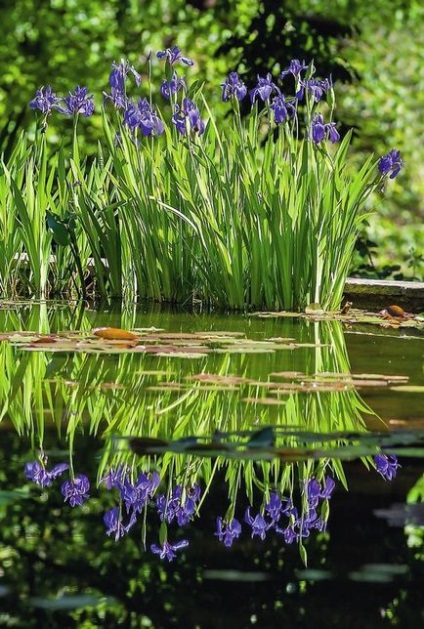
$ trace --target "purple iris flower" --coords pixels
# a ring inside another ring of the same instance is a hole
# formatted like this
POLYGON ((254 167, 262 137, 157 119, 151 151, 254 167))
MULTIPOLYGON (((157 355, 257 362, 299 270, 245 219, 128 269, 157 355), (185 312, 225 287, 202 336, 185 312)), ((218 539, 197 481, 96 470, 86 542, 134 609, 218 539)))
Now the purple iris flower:
POLYGON ((336 124, 333 122, 328 123, 324 123, 322 114, 317 114, 312 121, 311 126, 311 135, 313 142, 317 144, 327 138, 333 143, 339 141, 340 136, 336 128, 336 124))
POLYGON ((200 135, 204 133, 205 128, 205 124, 201 119, 199 110, 192 100, 186 97, 183 101, 182 107, 180 109, 179 105, 175 105, 174 114, 172 117, 172 121, 175 125, 178 131, 183 135, 185 135, 187 131, 187 126, 192 131, 200 135))
POLYGON ((326 129, 325 125, 323 121, 323 116, 319 114, 319 115, 315 116, 314 120, 312 122, 311 131, 312 139, 315 143, 319 143, 325 139, 326 133, 326 129))
POLYGON ((223 83, 219 84, 222 89, 222 101, 226 102, 233 96, 239 101, 243 100, 247 93, 247 88, 245 84, 239 77, 238 72, 230 72, 228 76, 223 83))
POLYGON ((165 541, 162 547, 155 544, 151 544, 150 548, 153 553, 159 555, 161 559, 166 559, 171 562, 176 556, 176 551, 189 545, 188 540, 182 540, 172 544, 167 541, 165 541))
POLYGON ((186 57, 182 56, 180 48, 177 46, 173 46, 172 48, 168 48, 163 51, 159 51, 156 56, 160 59, 164 58, 172 65, 179 61, 188 66, 193 66, 194 62, 186 57))
POLYGON ((34 99, 30 101, 29 106, 31 109, 35 109, 40 111, 47 116, 51 113, 52 109, 56 107, 59 101, 52 89, 50 85, 45 86, 47 87, 42 87, 37 90, 34 99))
POLYGON ((401 155, 400 150, 392 149, 389 153, 381 157, 378 163, 378 168, 380 173, 384 175, 391 173, 390 175, 390 179, 394 179, 399 173, 404 164, 403 160, 401 159, 401 155))
POLYGON ((125 125, 126 125, 133 131, 140 129, 144 137, 156 136, 162 134, 164 130, 164 125, 162 121, 156 114, 146 98, 139 100, 137 106, 132 103, 127 104, 124 114, 123 120, 125 125))
POLYGON ((69 501, 70 507, 78 506, 82 506, 83 504, 89 497, 88 493, 90 486, 87 476, 81 474, 75 476, 73 480, 68 480, 63 483, 61 487, 61 492, 64 497, 65 501, 69 501))
POLYGON ((258 96, 265 102, 269 99, 273 92, 281 93, 279 89, 272 80, 272 76, 269 72, 265 77, 256 76, 258 81, 256 86, 250 91, 250 95, 252 104, 255 102, 258 96))
POLYGON ((289 524, 286 528, 282 529, 278 527, 275 527, 276 532, 282 535, 286 544, 290 544, 297 539, 298 539, 298 534, 297 534, 293 524, 289 524))
POLYGON ((115 541, 118 541, 119 538, 124 536, 127 531, 126 527, 123 525, 122 518, 119 507, 115 507, 106 512, 103 519, 107 529, 106 533, 109 537, 113 532, 115 535, 115 541))
POLYGON ((378 473, 380 473, 385 480, 392 480, 396 476, 398 467, 401 467, 396 456, 395 455, 377 454, 374 458, 375 465, 378 473))
POLYGON ((318 103, 326 92, 331 89, 333 85, 331 77, 323 80, 312 78, 301 81, 299 90, 296 94, 296 99, 299 101, 303 100, 304 96, 305 90, 311 95, 315 103, 318 103))
POLYGON ((59 476, 65 471, 69 469, 69 465, 65 463, 61 463, 57 464, 49 471, 37 461, 25 463, 25 477, 44 488, 45 487, 49 486, 54 479, 59 476))
POLYGON ((93 96, 89 96, 87 87, 76 86, 73 93, 70 92, 68 96, 61 100, 65 106, 59 105, 57 108, 60 113, 67 115, 81 114, 85 117, 91 116, 94 112, 93 96))
POLYGON ((334 144, 340 140, 340 135, 336 128, 336 123, 332 122, 331 122, 326 125, 329 141, 334 144))
POLYGON ((300 62, 298 59, 295 59, 291 60, 288 68, 280 73, 280 78, 284 79, 288 74, 292 74, 296 79, 299 76, 302 71, 308 67, 306 63, 304 61, 300 62))
POLYGON ((141 76, 127 60, 121 58, 121 62, 118 64, 114 62, 112 64, 112 71, 109 77, 109 83, 111 91, 111 94, 104 94, 106 98, 110 99, 117 109, 123 109, 127 107, 126 86, 126 81, 129 74, 133 76, 137 87, 139 87, 141 83, 141 76))
POLYGON ((181 88, 186 93, 186 85, 184 76, 179 78, 175 70, 170 81, 165 79, 162 83, 160 90, 162 97, 167 100, 170 100, 172 96, 175 96, 181 88))
POLYGON ((250 507, 248 507, 245 514, 245 521, 251 526, 252 530, 252 537, 257 536, 264 540, 266 536, 266 532, 269 527, 263 517, 259 512, 254 519, 250 514, 250 507))
POLYGON ((226 547, 231 547, 235 539, 236 539, 240 536, 242 528, 240 523, 237 519, 233 518, 231 521, 224 523, 222 517, 217 517, 216 523, 217 529, 214 535, 218 537, 219 541, 223 543, 226 547))
POLYGON ((270 106, 274 113, 274 119, 277 124, 281 123, 285 121, 287 117, 293 117, 296 112, 295 107, 291 103, 287 102, 282 94, 278 94, 273 100, 270 106))
POLYGON ((135 70, 134 66, 130 65, 128 61, 122 58, 120 64, 112 63, 112 71, 109 77, 109 83, 111 88, 121 92, 125 92, 125 86, 126 80, 129 74, 133 76, 137 87, 141 86, 141 75, 135 70))

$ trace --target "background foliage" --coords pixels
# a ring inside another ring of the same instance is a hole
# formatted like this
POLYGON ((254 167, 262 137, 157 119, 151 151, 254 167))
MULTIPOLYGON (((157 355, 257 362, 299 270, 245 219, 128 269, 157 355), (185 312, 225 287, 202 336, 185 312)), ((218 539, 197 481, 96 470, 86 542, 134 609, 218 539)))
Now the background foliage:
MULTIPOLYGON (((373 261, 380 275, 395 272, 399 263, 398 273, 421 280, 424 274, 422 217, 424 212, 421 138, 424 72, 422 39, 424 11, 419 0, 381 0, 371 3, 366 0, 287 0, 276 3, 269 0, 123 0, 5 0, 0 7, 0 17, 3 29, 0 45, 0 60, 3 70, 0 80, 0 148, 8 153, 19 131, 33 124, 33 116, 27 105, 37 87, 51 83, 59 93, 65 93, 77 84, 87 84, 100 103, 100 94, 106 87, 111 62, 125 55, 137 66, 143 66, 148 54, 177 43, 188 56, 196 59, 196 70, 192 76, 216 85, 216 101, 220 99, 219 83, 228 70, 237 68, 250 78, 267 70, 277 71, 292 57, 315 59, 321 73, 331 72, 337 82, 337 92, 344 97, 337 113, 339 120, 357 129, 357 152, 374 150, 378 155, 395 146, 402 151, 407 165, 405 172, 392 189, 391 198, 378 206, 378 213, 365 233, 355 266, 362 265, 361 273, 376 274, 369 262, 370 240, 376 243, 373 261)), ((100 133, 100 118, 95 116, 86 126, 86 142, 93 150, 100 133)), ((49 140, 59 142, 67 125, 66 121, 58 123, 49 140)))

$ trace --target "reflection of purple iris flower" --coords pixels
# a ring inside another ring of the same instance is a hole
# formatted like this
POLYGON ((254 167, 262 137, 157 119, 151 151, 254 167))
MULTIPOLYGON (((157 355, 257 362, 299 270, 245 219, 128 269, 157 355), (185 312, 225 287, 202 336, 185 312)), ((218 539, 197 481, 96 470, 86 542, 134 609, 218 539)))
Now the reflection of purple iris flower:
POLYGON ((181 485, 176 485, 169 498, 162 494, 156 498, 156 504, 158 513, 161 520, 170 523, 176 518, 179 526, 185 526, 192 518, 194 514, 196 506, 201 494, 201 488, 196 482, 193 487, 186 489, 184 493, 181 485))
POLYGON ((106 533, 109 537, 113 532, 115 535, 115 541, 117 541, 120 537, 124 536, 127 531, 122 521, 122 516, 119 507, 114 507, 105 513, 103 520, 107 528, 106 533))
POLYGON ((245 514, 245 521, 251 526, 252 530, 252 537, 257 536, 264 540, 266 536, 266 532, 269 527, 263 517, 260 513, 253 518, 250 514, 250 507, 248 507, 245 514))
POLYGON ((396 456, 394 455, 378 454, 374 457, 374 461, 376 465, 377 472, 379 472, 385 480, 391 480, 395 477, 397 473, 397 469, 400 465, 396 456))
POLYGON ((214 535, 218 537, 219 541, 223 542, 226 547, 231 547, 234 540, 240 536, 242 528, 240 523, 237 519, 233 518, 231 521, 224 523, 222 517, 217 517, 216 523, 217 529, 214 535))
POLYGON ((25 477, 42 487, 46 487, 50 485, 53 480, 69 468, 69 465, 65 463, 58 463, 49 471, 37 461, 25 463, 25 477))
POLYGON ((308 503, 310 508, 314 508, 318 505, 321 492, 321 487, 319 482, 314 478, 312 478, 307 481, 305 486, 307 498, 308 503))
POLYGON ((167 541, 165 541, 162 547, 155 544, 151 544, 150 548, 153 553, 159 555, 161 559, 166 559, 171 562, 176 556, 176 551, 189 545, 188 540, 182 540, 172 544, 167 541))
POLYGON ((324 485, 322 489, 321 488, 320 497, 323 498, 330 498, 332 494, 335 487, 335 480, 328 476, 325 476, 324 481, 324 485))
POLYGON ((64 497, 65 501, 69 501, 70 507, 81 506, 89 497, 88 493, 90 486, 87 476, 81 474, 75 476, 73 480, 68 480, 63 483, 61 487, 61 492, 64 497))
POLYGON ((131 509, 135 513, 140 513, 151 497, 159 484, 160 480, 158 473, 154 472, 150 474, 146 474, 141 471, 135 483, 131 483, 129 479, 125 479, 120 492, 128 513, 131 509))
POLYGON ((110 468, 109 470, 101 480, 101 482, 104 482, 108 490, 115 488, 121 489, 128 473, 127 468, 122 464, 117 468, 110 468))

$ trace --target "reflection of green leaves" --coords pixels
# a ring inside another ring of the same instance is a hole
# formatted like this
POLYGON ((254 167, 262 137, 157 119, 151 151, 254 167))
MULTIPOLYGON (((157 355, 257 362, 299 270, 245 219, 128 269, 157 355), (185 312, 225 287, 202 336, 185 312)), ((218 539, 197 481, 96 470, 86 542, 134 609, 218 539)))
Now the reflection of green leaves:
POLYGON ((167 539, 168 532, 167 529, 167 525, 166 521, 162 521, 159 530, 159 542, 162 547, 167 539))
MULTIPOLYGON (((252 318, 240 333, 241 320, 217 321, 191 318, 191 331, 173 331, 167 319, 149 317, 139 321, 135 314, 112 321, 93 321, 91 312, 85 312, 77 330, 72 333, 62 319, 52 328, 48 319, 39 324, 36 318, 31 321, 31 333, 20 331, 25 325, 2 325, 5 336, 0 346, 0 367, 4 375, 0 389, 0 401, 19 431, 29 433, 36 446, 50 448, 43 441, 44 425, 53 421, 66 436, 68 449, 75 449, 79 432, 104 438, 104 448, 98 471, 99 480, 112 466, 129 468, 135 479, 139 471, 157 470, 168 493, 177 482, 189 487, 195 482, 210 488, 216 472, 222 471, 228 490, 228 513, 235 515, 241 487, 245 487, 248 500, 253 504, 258 490, 265 501, 273 488, 287 496, 302 490, 303 482, 314 475, 321 479, 327 473, 344 483, 343 462, 346 458, 363 457, 372 466, 371 457, 380 448, 384 453, 416 445, 403 437, 401 441, 389 440, 390 433, 367 433, 363 413, 372 413, 355 389, 360 386, 387 386, 390 379, 373 374, 351 375, 341 323, 327 320, 310 325, 306 320, 262 321, 252 318), (89 332, 99 328, 110 330, 136 330, 129 339, 97 338, 89 332), (261 400, 265 394, 278 400, 284 395, 284 405, 243 404, 242 399, 261 400), (231 348, 250 347, 273 349, 262 354, 232 353, 231 348), (200 348, 204 354, 200 362, 180 357, 200 348)), ((160 532, 161 543, 167 538, 164 524, 160 532)), ((323 507, 323 516, 328 517, 328 505, 323 507)), ((306 562, 306 549, 302 549, 302 559, 306 562)), ((255 505, 256 512, 265 506, 255 505)))
POLYGON ((0 490, 0 505, 3 506, 7 505, 16 501, 29 498, 29 488, 25 487, 24 489, 16 490, 0 490))
MULTIPOLYGON (((63 595, 57 598, 49 598, 33 597, 29 600, 34 607, 54 611, 76 610, 81 608, 92 607, 99 605, 101 598, 97 596, 90 595, 63 595)), ((112 604, 113 599, 109 598, 107 603, 112 604)))

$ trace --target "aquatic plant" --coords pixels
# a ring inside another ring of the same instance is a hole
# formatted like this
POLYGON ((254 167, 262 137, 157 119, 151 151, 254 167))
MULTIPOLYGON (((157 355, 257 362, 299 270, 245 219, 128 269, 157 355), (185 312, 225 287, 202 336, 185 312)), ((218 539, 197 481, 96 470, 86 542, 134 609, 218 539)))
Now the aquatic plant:
POLYGON ((154 86, 142 82, 141 74, 124 59, 112 66, 108 92, 104 94, 103 119, 105 139, 96 160, 88 162, 80 153, 78 138, 82 118, 91 116, 95 105, 87 87, 78 86, 64 98, 56 95, 51 86, 40 88, 29 105, 40 115, 33 145, 24 136, 0 174, 0 222, 4 235, 1 242, 0 285, 4 293, 28 292, 43 295, 59 291, 147 298, 180 302, 198 299, 205 303, 233 308, 304 309, 310 302, 319 303, 324 310, 339 308, 358 229, 370 210, 367 203, 372 193, 383 188, 385 180, 397 176, 403 164, 399 151, 393 150, 377 161, 371 155, 358 171, 348 161, 351 131, 342 140, 334 120, 335 96, 332 80, 316 78, 314 65, 294 60, 277 78, 269 72, 250 89, 234 71, 221 83, 222 99, 232 107, 224 125, 219 126, 208 104, 206 88, 187 85, 186 77, 174 70, 178 61, 188 68, 193 63, 176 47, 156 53, 165 75, 159 90, 166 102, 162 112, 153 103, 154 86), (56 113, 73 117, 73 143, 69 156, 63 148, 50 156, 47 138, 49 117, 56 113), (250 100, 250 114, 241 116, 241 101, 250 100))

